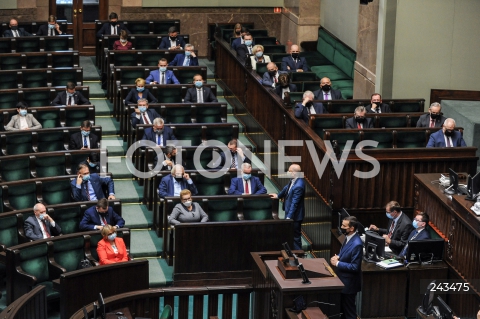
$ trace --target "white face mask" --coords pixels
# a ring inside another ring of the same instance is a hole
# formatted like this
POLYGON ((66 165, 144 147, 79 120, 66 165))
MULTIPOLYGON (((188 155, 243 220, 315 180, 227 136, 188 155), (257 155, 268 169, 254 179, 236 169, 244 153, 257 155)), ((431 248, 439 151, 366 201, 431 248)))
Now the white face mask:
POLYGON ((192 201, 187 201, 183 203, 186 207, 190 207, 192 205, 192 201))

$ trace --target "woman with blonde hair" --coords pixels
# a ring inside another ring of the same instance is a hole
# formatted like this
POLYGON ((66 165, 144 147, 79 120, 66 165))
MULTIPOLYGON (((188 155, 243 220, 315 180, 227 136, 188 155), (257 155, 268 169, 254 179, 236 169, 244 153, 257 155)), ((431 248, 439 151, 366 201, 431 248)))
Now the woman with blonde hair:
POLYGON ((149 92, 149 90, 145 88, 146 81, 142 78, 137 78, 135 81, 136 87, 131 89, 126 98, 125 99, 125 105, 129 105, 132 104, 137 105, 138 100, 143 98, 147 99, 148 103, 157 103, 158 101, 153 94, 149 92))
POLYGON ((100 265, 111 264, 119 262, 128 261, 129 259, 126 247, 124 242, 122 238, 117 237, 115 227, 108 224, 103 226, 101 233, 103 239, 98 242, 97 248, 97 252, 99 259, 100 265))
POLYGON ((270 58, 268 55, 264 55, 264 48, 263 46, 258 44, 258 45, 253 46, 252 51, 251 62, 253 70, 256 70, 256 63, 267 63, 271 62, 270 58))

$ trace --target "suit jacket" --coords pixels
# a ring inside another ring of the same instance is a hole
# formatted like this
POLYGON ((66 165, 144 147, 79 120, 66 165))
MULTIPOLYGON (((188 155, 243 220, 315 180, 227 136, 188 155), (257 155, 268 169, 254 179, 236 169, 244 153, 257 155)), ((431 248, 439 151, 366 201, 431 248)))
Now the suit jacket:
MULTIPOLYGON (((245 192, 244 188, 245 180, 242 178, 232 178, 230 187, 228 191, 229 196, 233 194, 237 195, 241 195, 245 192)), ((249 189, 250 193, 255 195, 260 194, 266 194, 267 192, 266 188, 263 186, 259 178, 255 176, 251 176, 250 181, 251 189, 249 189)))
POLYGON ((361 270, 361 266, 363 255, 363 243, 358 233, 355 233, 351 239, 342 247, 338 255, 339 257, 339 261, 336 267, 335 272, 344 285, 344 287, 341 292, 343 294, 354 294, 361 291, 362 276, 361 270))
MULTIPOLYGON (((8 131, 20 130, 20 120, 21 116, 19 115, 14 115, 10 120, 10 122, 5 126, 5 130, 8 131)), ((29 129, 41 129, 42 125, 34 118, 33 114, 28 114, 27 112, 26 119, 29 129)))
MULTIPOLYGON (((132 88, 125 99, 125 105, 135 104, 135 106, 138 102, 139 97, 138 96, 138 91, 134 88, 132 88)), ((148 89, 144 89, 142 96, 142 98, 146 98, 147 99, 149 103, 157 103, 158 101, 155 97, 148 89)))
MULTIPOLYGON (((136 116, 138 115, 134 112, 132 113, 131 114, 131 123, 134 128, 139 124, 146 124, 148 123, 144 123, 144 119, 142 114, 140 114, 140 118, 139 120, 136 116)), ((145 113, 150 121, 150 123, 153 123, 153 121, 155 118, 162 117, 153 109, 147 109, 145 113)))
MULTIPOLYGON (((348 129, 357 129, 357 122, 356 122, 354 117, 350 118, 348 118, 345 123, 345 127, 348 129)), ((374 119, 366 117, 365 121, 363 124, 363 128, 373 128, 373 120, 374 119)))
MULTIPOLYGON (((330 93, 333 100, 340 99, 342 99, 342 95, 340 90, 337 90, 331 89, 330 93)), ((320 89, 313 92, 314 94, 314 99, 317 100, 324 100, 324 92, 320 89)))
MULTIPOLYGON (((185 58, 185 54, 176 54, 176 55, 173 61, 172 61, 167 65, 172 66, 183 66, 183 65, 185 58)), ((190 56, 189 66, 199 66, 198 59, 198 57, 194 57, 190 56)))
MULTIPOLYGON (((420 116, 418 121, 416 127, 426 127, 426 128, 430 127, 430 120, 431 122, 430 114, 425 114, 420 116)), ((446 118, 447 117, 442 116, 439 118, 435 119, 435 127, 442 127, 446 118)))
MULTIPOLYGON (((240 37, 233 40, 232 44, 232 48, 233 50, 237 50, 238 47, 243 44, 242 42, 242 38, 240 37)), ((254 40, 253 39, 252 42, 252 48, 255 44, 254 40)))
MULTIPOLYGON (((210 88, 208 87, 202 86, 203 92, 203 97, 204 103, 213 102, 218 102, 217 98, 215 96, 210 88)), ((197 88, 189 88, 184 99, 184 103, 197 103, 197 88)))
MULTIPOLYGON (((80 230, 84 231, 88 231, 95 230, 95 226, 101 225, 100 214, 96 211, 96 206, 92 206, 85 211, 82 219, 79 226, 80 230)), ((124 227, 126 221, 114 211, 112 207, 108 207, 108 210, 104 216, 108 224, 113 226, 117 226, 120 228, 124 227)))
POLYGON ((103 239, 98 242, 97 247, 97 252, 99 260, 100 265, 112 264, 114 263, 128 261, 128 253, 124 242, 122 238, 116 237, 114 241, 118 252, 116 255, 108 240, 103 239))
MULTIPOLYGON (((236 49, 237 54, 237 58, 238 58, 244 63, 245 60, 248 54, 250 54, 248 48, 245 44, 240 44, 236 49)), ((253 49, 254 43, 253 45, 252 43, 252 51, 253 49)))
MULTIPOLYGON (((48 36, 49 32, 48 25, 47 24, 39 26, 38 30, 36 34, 38 36, 48 36)), ((59 32, 55 29, 53 29, 55 33, 55 35, 59 35, 59 32)))
MULTIPOLYGON (((167 196, 174 196, 174 177, 170 174, 164 177, 163 177, 159 185, 158 189, 158 193, 161 198, 163 198, 167 196)), ((191 191, 192 195, 193 196, 197 195, 198 191, 192 180, 192 184, 189 184, 185 178, 184 177, 180 183, 181 185, 181 189, 187 189, 191 191)))
MULTIPOLYGON (((308 108, 303 106, 302 103, 297 103, 295 106, 294 114, 296 118, 300 118, 302 119, 308 124, 309 120, 310 112, 308 108)), ((313 104, 316 114, 327 114, 328 112, 325 107, 322 103, 315 103, 313 104)))
MULTIPOLYGON (((161 158, 161 166, 160 171, 171 171, 171 168, 173 168, 166 165, 165 166, 162 164, 164 160, 169 160, 173 162, 173 165, 177 164, 176 163, 176 158, 174 155, 171 159, 167 159, 166 155, 163 153, 162 152, 161 158)), ((154 158, 154 164, 153 162, 154 167, 157 165, 158 159, 156 155, 154 158)), ((186 165, 186 161, 182 159, 182 162, 181 164, 185 169, 186 165)))
POLYGON ((285 218, 289 218, 295 221, 301 221, 304 219, 305 211, 304 207, 305 187, 305 182, 303 178, 297 178, 295 181, 289 192, 290 183, 286 185, 278 195, 278 199, 284 198, 283 207, 285 214, 285 218))
MULTIPOLYGON (((23 29, 25 28, 18 28, 18 32, 19 36, 31 36, 33 35, 28 32, 23 29)), ((11 29, 8 29, 4 31, 3 36, 6 37, 13 37, 13 33, 11 29)))
MULTIPOLYGON (((166 146, 167 141, 172 140, 176 140, 178 139, 174 136, 173 131, 170 127, 166 126, 164 126, 164 130, 162 134, 163 136, 163 145, 161 146, 166 146)), ((148 140, 157 143, 157 135, 153 130, 153 128, 148 127, 150 128, 146 128, 144 132, 144 137, 143 135, 142 140, 148 140)))
MULTIPOLYGON (((413 229, 412 222, 408 216, 404 213, 402 213, 398 220, 391 237, 391 242, 389 246, 394 254, 398 255, 401 251, 405 245, 407 241, 409 236, 413 229)), ((380 228, 378 232, 381 235, 388 234, 393 220, 390 220, 386 229, 380 228)))
MULTIPOLYGON (((382 103, 380 106, 381 113, 390 113, 392 112, 389 105, 387 104, 382 103)), ((366 109, 367 113, 377 113, 372 110, 372 105, 370 104, 366 106, 366 109)))
MULTIPOLYGON (((58 93, 54 100, 52 101, 52 105, 55 106, 63 106, 67 104, 68 97, 67 96, 67 91, 63 91, 58 93)), ((84 97, 81 92, 76 91, 73 96, 74 102, 75 104, 80 105, 86 105, 91 104, 89 100, 84 97)))
MULTIPOLYGON (((221 151, 223 152, 220 152, 220 162, 216 169, 221 169, 225 165, 226 159, 227 158, 225 152, 221 151)), ((239 159, 238 154, 237 157, 237 166, 240 170, 242 164, 244 163, 248 163, 251 164, 251 160, 246 156, 245 155, 245 159, 239 159)), ((231 163, 227 166, 230 167, 231 163)))
MULTIPOLYGON (((430 239, 431 238, 429 233, 427 229, 425 228, 412 240, 417 241, 428 239, 430 239)), ((416 234, 417 234, 417 230, 415 229, 414 228, 408 237, 407 243, 408 241, 409 243, 416 234)), ((400 254, 401 257, 405 256, 407 253, 408 245, 409 244, 405 245, 400 254)))
MULTIPOLYGON (((160 72, 159 70, 155 70, 150 72, 149 76, 147 77, 146 82, 148 84, 152 82, 156 82, 160 85, 160 72)), ((165 80, 166 84, 180 84, 180 83, 171 70, 167 70, 165 73, 165 80)))
MULTIPOLYGON (((263 74, 262 83, 264 86, 268 86, 272 87, 272 86, 274 82, 273 76, 270 75, 268 71, 263 74)), ((280 71, 277 71, 279 75, 283 73, 287 73, 288 72, 278 70, 280 71)))
MULTIPOLYGON (((39 222, 35 215, 34 215, 27 218, 24 223, 25 236, 31 240, 36 240, 43 239, 43 234, 41 228, 42 227, 39 222)), ((45 221, 47 229, 51 236, 57 236, 61 234, 61 228, 58 223, 55 222, 55 227, 53 227, 49 221, 45 221)))
MULTIPOLYGON (((275 90, 276 94, 280 96, 281 98, 282 96, 282 87, 279 85, 278 84, 275 88, 275 90)), ((289 84, 289 88, 290 92, 297 92, 297 88, 295 84, 289 84)))
MULTIPOLYGON (((71 150, 81 150, 83 146, 83 137, 82 132, 76 132, 78 133, 73 133, 70 137, 70 142, 68 145, 68 149, 71 150)), ((90 148, 98 148, 98 138, 95 134, 91 133, 89 133, 91 134, 87 137, 90 143, 90 148)))
MULTIPOLYGON (((443 130, 440 130, 436 132, 431 134, 428 142, 426 148, 432 147, 446 147, 443 130)), ((463 139, 462 134, 458 131, 453 131, 453 135, 451 138, 453 145, 453 147, 465 147, 467 146, 464 140, 463 139)))
MULTIPOLYGON (((108 189, 108 194, 114 194, 114 184, 113 180, 109 177, 101 177, 97 174, 90 174, 90 180, 86 182, 91 184, 98 200, 105 198, 105 195, 102 186, 106 186, 108 189)), ((73 200, 77 202, 82 201, 88 201, 86 183, 81 183, 81 188, 77 188, 76 183, 76 177, 71 182, 72 196, 73 200)))
MULTIPOLYGON (((167 50, 171 47, 170 37, 168 36, 166 36, 161 39, 161 42, 158 49, 162 49, 167 50)), ((177 36, 176 41, 176 46, 180 46, 183 50, 184 49, 186 44, 183 37, 179 36, 177 36)))
POLYGON ((305 57, 299 57, 296 63, 291 55, 290 56, 284 57, 282 59, 282 64, 281 69, 282 71, 293 72, 297 72, 298 69, 302 69, 305 72, 311 71, 310 70, 305 57), (289 66, 290 70, 287 69, 287 66, 289 66))
MULTIPOLYGON (((100 38, 104 35, 111 35, 111 27, 110 23, 104 23, 101 28, 97 33, 97 37, 100 38)), ((130 32, 125 26, 122 22, 117 22, 117 35, 119 35, 121 30, 125 30, 129 35, 130 33, 130 32)))
MULTIPOLYGON (((256 56, 253 55, 250 57, 251 61, 252 69, 255 70, 256 70, 257 59, 256 56)), ((267 63, 271 62, 271 60, 269 56, 267 55, 263 55, 263 62, 258 62, 261 63, 267 63)))

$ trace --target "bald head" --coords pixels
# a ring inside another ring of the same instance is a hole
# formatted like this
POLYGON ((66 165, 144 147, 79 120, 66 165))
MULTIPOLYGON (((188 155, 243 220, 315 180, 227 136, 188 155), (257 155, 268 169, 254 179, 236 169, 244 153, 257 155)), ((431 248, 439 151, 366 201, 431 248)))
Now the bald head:
POLYGON ((277 65, 273 62, 271 62, 267 64, 267 68, 268 72, 276 72, 278 69, 277 65))
POLYGON ((290 53, 299 53, 299 49, 298 45, 294 44, 293 44, 290 49, 290 53))
POLYGON ((18 21, 15 19, 11 19, 9 23, 10 28, 11 27, 14 26, 18 26, 18 21))
POLYGON ((41 215, 42 214, 46 213, 46 207, 42 204, 41 203, 37 203, 33 208, 35 216, 37 217, 41 215))

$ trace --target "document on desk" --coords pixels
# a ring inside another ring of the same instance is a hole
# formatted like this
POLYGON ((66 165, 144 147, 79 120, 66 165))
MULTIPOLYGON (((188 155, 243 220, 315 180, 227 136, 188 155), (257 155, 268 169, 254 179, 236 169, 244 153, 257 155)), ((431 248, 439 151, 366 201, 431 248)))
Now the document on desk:
POLYGON ((403 264, 394 259, 389 259, 376 263, 376 265, 384 269, 390 269, 399 267, 403 266, 403 264))

